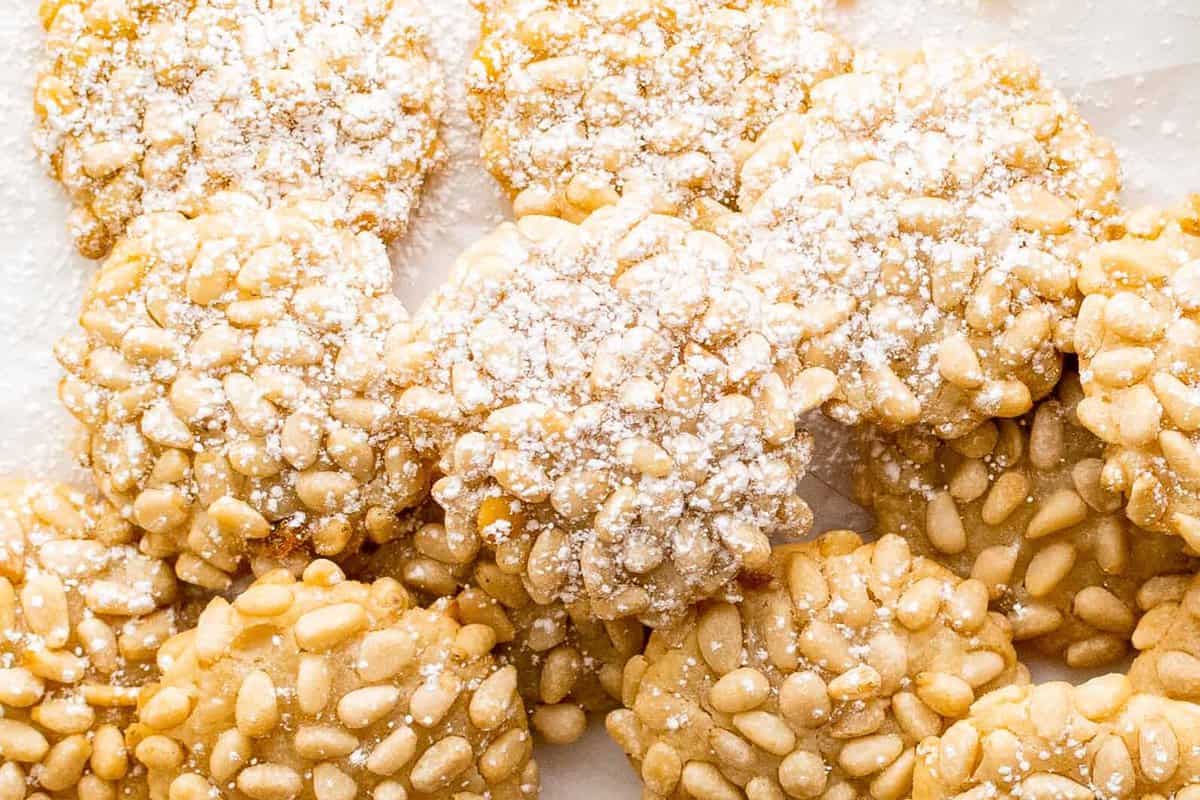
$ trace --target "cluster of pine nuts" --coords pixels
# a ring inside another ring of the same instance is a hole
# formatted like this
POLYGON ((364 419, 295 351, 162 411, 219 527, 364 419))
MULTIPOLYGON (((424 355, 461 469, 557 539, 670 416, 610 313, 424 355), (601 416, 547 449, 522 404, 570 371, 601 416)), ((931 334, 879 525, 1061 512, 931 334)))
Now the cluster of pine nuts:
POLYGON ((624 671, 624 709, 609 714, 608 730, 639 767, 648 799, 673 798, 696 800, 777 800, 796 798, 901 800, 912 796, 916 745, 966 715, 977 694, 1024 679, 1004 618, 988 611, 987 587, 975 579, 961 580, 932 560, 913 556, 903 538, 889 535, 867 545, 856 534, 842 530, 807 543, 776 548, 768 571, 747 578, 743 603, 704 602, 679 625, 654 631, 644 655, 631 660, 624 671))
POLYGON ((396 578, 423 603, 453 597, 457 615, 465 623, 485 624, 495 631, 497 642, 495 654, 500 663, 514 665, 518 672, 518 690, 530 715, 530 723, 542 739, 553 744, 570 744, 584 733, 589 712, 605 712, 619 706, 621 677, 625 663, 644 649, 643 625, 630 618, 607 621, 597 619, 586 601, 535 603, 516 576, 506 574, 492 561, 481 560, 469 565, 445 563, 438 544, 445 536, 441 517, 432 501, 424 509, 404 516, 416 525, 411 532, 381 546, 362 563, 350 568, 355 576, 396 578))
POLYGON ((1104 477, 1107 487, 1127 497, 1126 515, 1144 528, 1178 534, 1194 549, 1200 549, 1200 405, 1196 389, 1200 382, 1200 245, 1200 198, 1199 194, 1168 210, 1145 208, 1130 213, 1114 224, 1121 235, 1096 246, 1084 256, 1078 284, 1084 296, 1074 338, 1087 398, 1079 406, 1080 421, 1110 446, 1104 477))
POLYGON ((63 403, 88 431, 88 457, 98 486, 120 512, 143 529, 142 550, 158 557, 173 557, 181 580, 222 591, 253 546, 289 550, 303 546, 322 556, 338 555, 368 537, 381 542, 393 535, 397 511, 424 498, 429 479, 405 431, 380 362, 387 341, 406 340, 410 331, 406 312, 391 291, 391 270, 384 245, 375 235, 336 227, 326 203, 294 199, 266 210, 246 194, 221 193, 210 199, 205 212, 190 219, 174 211, 140 216, 93 277, 80 314, 81 332, 60 342, 56 354, 67 372, 59 388, 63 403))
POLYGON ((577 221, 634 187, 655 191, 663 209, 700 218, 736 198, 737 171, 751 141, 779 114, 806 106, 808 88, 823 78, 843 72, 850 64, 852 49, 821 27, 817 2, 790 0, 476 0, 484 15, 482 36, 469 72, 471 113, 482 129, 481 153, 489 170, 514 197, 515 215, 546 214, 577 221))
POLYGON ((811 89, 809 111, 785 115, 767 128, 742 166, 738 214, 714 221, 717 230, 726 230, 773 302, 798 307, 799 323, 781 332, 811 368, 824 368, 825 411, 845 423, 872 421, 893 430, 921 424, 943 438, 961 437, 987 418, 1022 416, 1058 382, 1063 352, 1070 352, 1078 298, 1074 281, 1081 252, 1091 244, 1103 217, 1114 210, 1119 168, 1112 147, 1097 136, 1060 94, 1046 86, 1038 67, 1017 51, 997 49, 982 51, 919 51, 882 55, 860 52, 853 72, 827 79, 811 89))
POLYGON ((432 495, 445 510, 443 561, 470 563, 485 549, 501 573, 520 583, 536 603, 585 599, 602 620, 634 616, 652 625, 682 614, 690 602, 718 593, 740 569, 761 567, 769 560, 771 534, 801 536, 811 523, 811 511, 795 491, 810 458, 811 438, 797 424, 797 412, 807 401, 807 375, 789 350, 774 347, 760 331, 770 310, 760 287, 743 278, 731 248, 717 236, 694 228, 680 218, 655 214, 642 197, 630 197, 595 212, 581 224, 535 214, 501 226, 461 255, 450 277, 414 319, 414 337, 387 349, 386 362, 392 381, 405 386, 399 411, 413 419, 414 437, 441 454, 432 495))
POLYGON ((330 560, 310 562, 299 581, 282 569, 264 576, 231 601, 213 599, 195 627, 165 645, 162 680, 138 697, 138 722, 127 734, 134 755, 148 770, 150 800, 201 800, 221 796, 251 800, 353 800, 359 796, 383 800, 518 800, 537 796, 538 774, 514 667, 498 665, 490 654, 496 638, 489 626, 459 623, 446 603, 415 609, 406 590, 395 580, 381 579, 369 584, 352 581, 330 560))
POLYGON ((155 660, 159 645, 175 633, 177 623, 172 605, 179 595, 168 563, 137 553, 133 529, 106 503, 59 484, 7 481, 0 484, 0 681, 0 795, 17 800, 32 795, 98 800, 144 796, 144 777, 126 749, 122 730, 131 722, 141 686, 156 677, 155 660))
POLYGON ((1164 593, 1156 604, 1141 618, 1131 641, 1140 652, 1130 668, 1129 675, 1137 691, 1156 694, 1174 699, 1200 702, 1200 580, 1194 578, 1184 582, 1171 594, 1164 593))
POLYGON ((862 438, 862 457, 856 471, 856 498, 875 513, 878 532, 904 535, 918 553, 935 559, 962 576, 979 579, 987 586, 993 606, 1007 614, 1016 641, 1030 641, 1037 650, 1062 658, 1070 667, 1089 668, 1112 663, 1125 656, 1140 615, 1185 587, 1198 566, 1179 538, 1139 529, 1121 515, 1121 497, 1106 490, 1101 482, 1103 444, 1082 427, 1074 415, 1081 393, 1077 377, 1068 374, 1055 397, 1043 401, 1024 419, 987 422, 965 437, 945 443, 917 435, 887 435, 867 428, 862 438))
POLYGON ((314 0, 302 3, 263 3, 247 0, 42 0, 40 10, 47 33, 44 61, 35 89, 36 142, 49 173, 64 185, 74 206, 69 223, 80 252, 95 259, 105 255, 131 219, 145 211, 195 211, 215 192, 234 188, 271 202, 297 190, 313 191, 335 204, 340 221, 393 239, 404 231, 429 169, 439 161, 438 127, 445 103, 439 64, 426 56, 425 10, 419 0, 314 0))
POLYGON ((1008 687, 992 692, 973 706, 970 716, 951 725, 938 737, 928 739, 919 746, 913 796, 922 800, 973 799, 1012 797, 1030 800, 1125 800, 1129 798, 1155 798, 1161 800, 1195 800, 1200 797, 1200 706, 1139 692, 1126 675, 1108 674, 1075 686, 1062 682, 1008 687))

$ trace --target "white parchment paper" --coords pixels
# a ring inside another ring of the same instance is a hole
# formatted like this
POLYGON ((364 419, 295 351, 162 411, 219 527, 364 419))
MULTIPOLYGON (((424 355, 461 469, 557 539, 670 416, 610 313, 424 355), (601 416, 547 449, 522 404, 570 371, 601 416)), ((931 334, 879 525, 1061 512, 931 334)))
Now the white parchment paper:
MULTIPOLYGON (((1128 203, 1171 203, 1200 185, 1200 0, 861 0, 836 3, 830 22, 852 41, 879 46, 908 46, 923 41, 948 44, 1012 42, 1030 51, 1081 107, 1098 130, 1115 141, 1123 155, 1128 203)), ((35 160, 30 141, 33 119, 31 89, 41 39, 36 0, 1 0, 0 21, 0 476, 50 476, 86 485, 88 478, 70 456, 77 429, 56 398, 57 369, 52 354, 53 341, 73 327, 85 281, 95 266, 77 256, 65 232, 66 200, 35 160)), ((461 72, 475 37, 477 21, 467 0, 424 0, 434 13, 437 53, 445 63, 454 105, 446 132, 450 162, 434 180, 409 237, 394 249, 397 292, 411 308, 442 278, 457 252, 507 215, 507 202, 477 160, 475 135, 463 107, 461 72)), ((596 720, 583 742, 569 748, 540 748, 545 800, 632 800, 641 796, 638 780, 596 720)), ((836 526, 864 529, 870 519, 845 499, 850 451, 844 430, 816 418, 810 426, 818 438, 817 464, 803 489, 817 514, 818 530, 836 526)), ((1053 665, 1037 664, 1035 676, 1081 678, 1053 665)))

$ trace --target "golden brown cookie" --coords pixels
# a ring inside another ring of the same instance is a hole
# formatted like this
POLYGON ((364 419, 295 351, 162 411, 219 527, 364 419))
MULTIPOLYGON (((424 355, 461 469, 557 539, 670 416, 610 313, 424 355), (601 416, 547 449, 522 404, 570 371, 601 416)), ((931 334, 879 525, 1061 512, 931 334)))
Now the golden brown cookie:
POLYGON ((1122 800, 1126 798, 1162 798, 1166 800, 1195 800, 1200 794, 1200 706, 1151 694, 1137 694, 1125 675, 1109 674, 1076 686, 1063 682, 1001 688, 975 702, 968 718, 954 723, 938 738, 930 738, 919 746, 913 800, 1024 798, 1031 800, 1122 800))
POLYGON ((269 204, 297 190, 329 201, 339 222, 392 239, 403 233, 428 171, 439 161, 438 127, 445 103, 439 66, 426 55, 427 8, 414 0, 386 0, 370 3, 341 0, 263 4, 248 0, 42 0, 40 14, 47 33, 44 59, 34 92, 38 124, 34 140, 50 174, 64 185, 74 206, 68 224, 82 254, 102 258, 136 215, 158 211, 201 212, 208 196, 223 190, 242 190, 269 204))
POLYGON ((1159 584, 1196 571, 1197 561, 1179 539, 1139 529, 1120 514, 1121 498, 1104 489, 1101 479, 1103 444, 1080 425, 1074 414, 1081 390, 1075 375, 1067 375, 1056 397, 1040 402, 1034 412, 1020 419, 988 422, 964 438, 940 443, 932 438, 864 432, 856 479, 858 500, 875 512, 877 530, 907 536, 916 552, 941 562, 960 575, 975 577, 987 585, 993 606, 1008 616, 1016 641, 1030 641, 1039 651, 1062 658, 1072 667, 1095 667, 1124 657, 1137 620, 1156 596, 1159 584))
POLYGON ((987 418, 1020 416, 1058 383, 1062 351, 1070 351, 1078 298, 1074 281, 1080 257, 1117 201, 1118 164, 1111 145, 1096 136, 1069 101, 1048 85, 1038 67, 1020 52, 998 48, 983 50, 925 50, 894 54, 858 53, 854 71, 825 80, 811 90, 811 108, 776 120, 760 137, 741 169, 740 213, 716 222, 717 229, 729 231, 772 309, 771 344, 798 349, 806 365, 823 370, 817 402, 843 423, 873 422, 893 430, 920 424, 944 439, 962 436, 987 418))
POLYGON ((916 744, 966 715, 977 694, 1024 678, 1004 618, 987 611, 987 590, 978 580, 961 580, 932 560, 912 555, 904 539, 891 535, 867 545, 855 534, 843 530, 812 542, 776 548, 768 571, 744 578, 742 604, 702 603, 679 625, 654 631, 644 656, 631 660, 625 669, 624 708, 608 715, 608 729, 640 771, 647 798, 696 798, 700 800, 767 800, 780 797, 897 800, 910 796, 916 744))
POLYGON ((1145 528, 1179 534, 1194 548, 1200 545, 1200 413, 1197 387, 1200 383, 1200 247, 1200 195, 1169 210, 1145 209, 1131 213, 1114 225, 1124 235, 1099 245, 1085 255, 1078 282, 1084 295, 1075 337, 1086 398, 1080 405, 1080 420, 1110 446, 1104 479, 1111 489, 1127 496, 1127 516, 1145 528))
POLYGON ((385 341, 409 336, 407 314, 391 291, 391 267, 379 238, 337 227, 326 204, 298 200, 266 209, 245 195, 225 193, 210 198, 206 212, 192 218, 176 213, 149 214, 136 220, 93 278, 80 313, 81 333, 61 341, 56 354, 67 373, 60 385, 60 398, 88 432, 88 458, 99 487, 121 513, 148 531, 143 547, 158 556, 179 555, 175 568, 182 580, 222 590, 253 544, 284 551, 304 545, 320 555, 336 555, 369 536, 381 541, 390 537, 397 511, 425 497, 428 474, 415 455, 380 363, 385 341))
POLYGON ((500 667, 489 653, 496 639, 487 626, 459 624, 444 604, 415 609, 401 584, 387 578, 370 584, 349 581, 331 561, 319 560, 309 565, 299 582, 282 569, 262 577, 232 602, 215 599, 201 616, 198 626, 173 643, 174 658, 164 669, 162 680, 139 699, 139 724, 129 732, 136 756, 149 770, 151 799, 200 800, 217 793, 241 800, 292 800, 299 797, 350 800, 361 795, 390 799, 483 797, 511 800, 536 796, 538 779, 514 667, 500 667))
POLYGON ((549 214, 575 221, 633 188, 655 191, 664 209, 704 217, 716 203, 734 203, 738 168, 749 143, 780 113, 805 107, 809 86, 850 66, 851 48, 820 28, 819 2, 802 0, 476 0, 483 14, 481 39, 468 73, 471 114, 481 127, 484 164, 514 197, 516 215, 549 214))
POLYGON ((441 454, 433 496, 445 509, 445 560, 466 564, 482 549, 538 603, 584 599, 601 619, 635 616, 652 625, 679 615, 695 600, 718 593, 740 569, 766 563, 772 534, 803 535, 812 512, 795 491, 810 459, 810 436, 795 424, 794 395, 804 390, 804 374, 791 351, 772 347, 764 335, 763 292, 741 274, 734 251, 722 240, 675 217, 654 214, 639 197, 597 210, 581 224, 536 215, 503 225, 461 255, 449 279, 414 317, 414 340, 386 349, 388 375, 406 388, 398 409, 413 420, 421 445, 441 454))
POLYGON ((105 502, 65 486, 44 482, 4 481, 0 487, 0 658, 0 787, 15 798, 40 793, 58 798, 131 800, 146 795, 144 772, 131 760, 122 732, 131 723, 140 687, 156 676, 154 658, 160 644, 176 631, 177 621, 171 605, 178 599, 177 586, 169 564, 136 551, 136 531, 105 502))

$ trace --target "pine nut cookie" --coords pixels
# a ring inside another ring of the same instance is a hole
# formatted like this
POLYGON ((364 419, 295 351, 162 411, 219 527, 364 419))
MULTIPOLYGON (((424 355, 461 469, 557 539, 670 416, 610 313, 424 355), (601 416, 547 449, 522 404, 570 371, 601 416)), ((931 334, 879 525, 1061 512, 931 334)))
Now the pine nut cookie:
POLYGON ((1200 282, 1200 195, 1169 210, 1145 209, 1133 212, 1118 223, 1122 236, 1099 244, 1085 256, 1078 284, 1085 295, 1075 335, 1086 398, 1080 405, 1080 420, 1110 446, 1105 473, 1106 484, 1127 497, 1126 513, 1138 526, 1181 535, 1193 549, 1200 548, 1200 407, 1196 391, 1200 380, 1200 282))
POLYGON ((766 564, 773 532, 801 535, 811 523, 811 509, 794 493, 810 459, 811 439, 796 423, 792 399, 801 384, 793 353, 772 348, 762 333, 762 292, 739 273, 732 248, 713 234, 696 230, 680 218, 653 214, 640 197, 596 210, 582 225, 535 214, 501 226, 461 255, 448 281, 414 317, 414 339, 387 352, 389 375, 405 388, 399 408, 423 432, 419 446, 442 454, 432 496, 446 510, 444 551, 489 552, 505 574, 519 578, 536 603, 585 599, 601 620, 633 616, 653 625, 681 614, 692 601, 720 592, 739 570, 766 564))
POLYGON ((1121 498, 1105 489, 1101 480, 1103 444, 1079 424, 1074 412, 1081 392, 1076 376, 1068 374, 1055 397, 1042 401, 1032 413, 1018 420, 987 422, 967 437, 942 443, 927 437, 863 433, 861 462, 856 469, 856 493, 860 502, 875 512, 877 530, 906 536, 916 552, 939 561, 961 576, 977 578, 987 586, 994 607, 1007 615, 1016 641, 1027 641, 1042 652, 1064 659, 1070 667, 1085 668, 1111 663, 1125 656, 1136 624, 1160 582, 1192 574, 1199 564, 1179 539, 1138 529, 1120 514, 1121 498))
POLYGON ((3 481, 0 487, 0 658, 0 785, 10 797, 45 796, 88 799, 111 797, 126 800, 145 795, 145 778, 128 753, 121 731, 132 721, 139 688, 155 676, 155 655, 159 645, 175 632, 176 620, 172 605, 179 596, 169 564, 136 551, 134 531, 107 503, 65 486, 46 482, 3 481))
POLYGON ((139 698, 139 723, 129 732, 137 758, 148 768, 151 800, 223 796, 239 800, 292 800, 298 797, 349 800, 356 797, 444 799, 470 797, 510 800, 536 796, 538 776, 514 667, 499 667, 490 654, 495 635, 484 625, 460 625, 443 604, 417 609, 399 583, 385 579, 368 584, 348 580, 332 561, 311 562, 299 582, 283 569, 262 577, 230 603, 216 598, 202 614, 197 627, 174 644, 176 655, 162 678, 139 698))
POLYGON ((198 212, 208 195, 229 189, 247 192, 268 203, 299 189, 332 201, 339 222, 392 239, 403 233, 428 171, 439 161, 438 127, 445 103, 440 67, 426 54, 426 7, 415 0, 317 0, 301 3, 260 3, 253 0, 42 0, 41 17, 47 32, 44 61, 35 87, 36 145, 50 174, 63 184, 74 206, 68 223, 81 254, 103 258, 131 219, 147 211, 198 212))
POLYGON ((816 0, 475 0, 483 15, 482 38, 468 72, 470 112, 482 128, 482 156, 489 170, 514 197, 516 215, 549 214, 577 221, 633 186, 656 191, 663 208, 700 217, 715 203, 733 204, 738 168, 746 147, 779 113, 805 107, 809 86, 848 67, 852 49, 822 29, 816 0))
POLYGON ((1021 416, 1054 387, 1061 373, 1062 351, 1070 351, 1078 296, 1074 283, 1080 257, 1113 207, 1120 177, 1113 147, 1096 135, 1063 96, 1047 85, 1038 67, 1019 51, 1001 49, 925 51, 889 55, 859 53, 854 72, 825 80, 813 88, 808 112, 783 116, 760 137, 741 169, 740 213, 715 222, 718 230, 729 230, 771 302, 782 310, 772 343, 798 348, 806 365, 822 371, 818 400, 833 417, 847 423, 872 422, 894 430, 921 424, 943 438, 961 437, 987 418, 1021 416))
POLYGON ((776 548, 769 570, 745 580, 743 603, 704 602, 679 626, 654 631, 644 656, 631 660, 625 669, 624 708, 608 715, 608 729, 642 774, 646 797, 712 800, 803 798, 900 800, 910 796, 916 744, 966 715, 977 694, 1024 678, 1003 617, 988 612, 986 588, 977 580, 961 580, 934 561, 912 555, 904 539, 891 535, 867 545, 853 532, 839 531, 812 542, 776 548))
POLYGON ((532 601, 517 575, 506 574, 494 561, 484 560, 459 565, 446 563, 438 545, 446 538, 439 518, 419 522, 412 536, 401 536, 379 547, 352 575, 396 579, 423 601, 450 597, 462 622, 491 626, 497 637, 496 659, 517 668, 518 690, 530 715, 531 724, 544 740, 554 744, 570 744, 584 733, 588 712, 605 712, 619 706, 621 675, 626 661, 643 650, 645 637, 642 625, 632 618, 607 621, 597 620, 586 602, 538 604, 532 601))
POLYGON ((1152 599, 1153 605, 1141 619, 1132 639, 1134 645, 1140 652, 1130 668, 1129 675, 1137 691, 1159 694, 1170 698, 1200 702, 1200 581, 1191 576, 1178 576, 1177 580, 1159 585, 1152 599))
POLYGON ((396 524, 395 513, 427 496, 427 473, 413 450, 379 362, 386 339, 408 337, 407 314, 391 291, 391 270, 384 245, 375 235, 338 228, 326 203, 293 201, 267 210, 244 194, 215 195, 204 212, 192 219, 171 211, 137 218, 92 279, 80 314, 81 333, 62 340, 56 353, 67 373, 60 385, 60 398, 89 434, 88 458, 99 487, 122 513, 146 531, 142 548, 163 558, 177 555, 176 572, 183 580, 220 591, 254 546, 285 551, 304 545, 320 556, 337 555, 369 536, 386 541, 396 524))
POLYGON ((1017 797, 1032 800, 1123 800, 1127 798, 1161 798, 1165 800, 1194 800, 1200 793, 1200 706, 1135 691, 1130 679, 1121 674, 1107 674, 1077 686, 1061 682, 1000 688, 975 702, 967 719, 953 723, 939 738, 931 737, 919 746, 913 793, 914 800, 1017 797))

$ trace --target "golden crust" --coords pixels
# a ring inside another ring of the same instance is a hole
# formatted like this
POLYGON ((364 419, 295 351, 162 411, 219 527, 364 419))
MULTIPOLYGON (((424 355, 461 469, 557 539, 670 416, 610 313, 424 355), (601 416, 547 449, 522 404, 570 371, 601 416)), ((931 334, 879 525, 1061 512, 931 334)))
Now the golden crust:
POLYGON ((404 517, 405 533, 365 556, 353 560, 348 569, 356 579, 389 577, 398 580, 423 601, 450 598, 462 622, 488 625, 497 637, 496 657, 499 662, 517 667, 518 688, 536 732, 553 744, 567 744, 584 733, 587 713, 605 712, 619 706, 621 674, 627 660, 644 649, 643 625, 630 618, 610 621, 597 620, 586 602, 535 604, 516 577, 505 573, 494 561, 484 559, 464 565, 450 565, 431 556, 444 536, 440 512, 432 502, 404 517))

